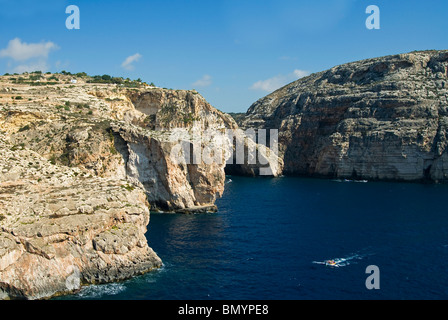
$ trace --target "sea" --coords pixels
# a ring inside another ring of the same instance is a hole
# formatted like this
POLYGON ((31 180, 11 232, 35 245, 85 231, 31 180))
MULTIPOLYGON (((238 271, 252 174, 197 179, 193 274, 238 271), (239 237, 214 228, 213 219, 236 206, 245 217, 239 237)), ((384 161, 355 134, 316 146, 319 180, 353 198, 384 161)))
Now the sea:
POLYGON ((268 178, 264 177, 252 178, 227 176, 224 195, 216 203, 220 211, 212 214, 172 214, 152 213, 147 234, 148 243, 164 261, 162 268, 123 282, 85 287, 76 294, 63 297, 63 299, 106 300, 378 300, 431 300, 448 299, 448 185, 344 180, 327 180, 291 177, 268 178))

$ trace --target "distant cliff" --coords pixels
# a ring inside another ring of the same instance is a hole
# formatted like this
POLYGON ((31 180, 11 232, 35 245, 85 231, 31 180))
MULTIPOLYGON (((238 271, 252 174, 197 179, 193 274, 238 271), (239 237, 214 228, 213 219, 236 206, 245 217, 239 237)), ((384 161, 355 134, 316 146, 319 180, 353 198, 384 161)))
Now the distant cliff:
POLYGON ((446 181, 448 177, 447 131, 448 123, 448 51, 422 51, 364 60, 338 66, 295 81, 259 100, 250 107, 241 123, 243 127, 279 129, 280 153, 284 161, 284 174, 324 177, 382 180, 426 181, 446 181))

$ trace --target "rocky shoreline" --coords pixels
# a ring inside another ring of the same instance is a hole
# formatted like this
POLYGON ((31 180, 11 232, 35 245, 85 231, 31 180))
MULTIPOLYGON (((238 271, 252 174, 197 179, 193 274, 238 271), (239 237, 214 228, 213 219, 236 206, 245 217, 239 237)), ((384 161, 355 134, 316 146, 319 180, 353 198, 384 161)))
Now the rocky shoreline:
MULTIPOLYGON (((39 299, 72 292, 79 289, 81 285, 119 281, 147 272, 162 265, 161 258, 149 247, 145 237, 150 211, 189 213, 218 211, 214 203, 224 190, 226 161, 232 149, 232 142, 222 132, 238 128, 232 118, 214 108, 196 91, 172 90, 140 84, 134 89, 115 84, 91 83, 92 78, 83 75, 72 81, 73 75, 40 73, 0 77, 0 254, 0 299, 39 299), (176 162, 172 149, 178 146, 186 146, 206 155, 209 148, 216 161, 209 163, 204 158, 192 163, 176 162), (196 141, 193 133, 212 132, 202 140, 196 141)), ((257 164, 246 165, 238 165, 248 173, 257 169, 257 164)), ((235 137, 254 147, 256 143, 242 135, 235 137)), ((272 164, 274 176, 280 172, 277 165, 272 164)))
POLYGON ((87 177, 77 168, 61 167, 53 165, 33 151, 25 149, 17 149, 0 138, 1 156, 0 163, 0 299, 39 299, 79 290, 81 285, 122 280, 144 273, 161 266, 161 259, 148 247, 145 235, 149 219, 149 205, 143 191, 138 189, 131 190, 125 189, 128 185, 128 181, 96 177, 87 177))
POLYGON ((63 74, 26 74, 0 77, 0 299, 42 299, 79 290, 82 285, 120 281, 161 267, 162 262, 145 238, 151 211, 187 213, 217 212, 215 201, 223 194, 226 174, 253 176, 265 173, 271 176, 296 175, 337 179, 448 182, 448 50, 415 52, 348 63, 298 80, 257 101, 237 123, 232 117, 214 108, 196 91, 163 89, 142 84, 132 88, 115 83, 92 83, 90 76, 63 74), (278 153, 262 145, 241 129, 278 130, 278 153), (238 155, 238 145, 244 153, 238 155))

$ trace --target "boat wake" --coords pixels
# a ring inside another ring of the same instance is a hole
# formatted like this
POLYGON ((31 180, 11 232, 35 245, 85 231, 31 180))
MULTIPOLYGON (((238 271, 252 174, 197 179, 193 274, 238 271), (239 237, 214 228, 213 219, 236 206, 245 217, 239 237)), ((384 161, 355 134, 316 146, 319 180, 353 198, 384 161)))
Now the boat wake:
POLYGON ((361 260, 371 254, 352 254, 352 255, 345 257, 339 258, 335 258, 322 261, 314 261, 311 263, 316 264, 324 265, 326 266, 335 268, 347 266, 353 263, 356 263, 357 260, 361 260))
POLYGON ((342 179, 335 179, 331 181, 336 182, 353 183, 366 183, 369 181, 367 180, 358 180, 342 179))

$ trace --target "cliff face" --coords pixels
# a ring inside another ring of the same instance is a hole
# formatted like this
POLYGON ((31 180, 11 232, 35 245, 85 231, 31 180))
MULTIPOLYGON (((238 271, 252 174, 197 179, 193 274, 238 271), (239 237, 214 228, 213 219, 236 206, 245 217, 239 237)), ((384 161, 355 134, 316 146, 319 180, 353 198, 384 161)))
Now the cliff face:
POLYGON ((0 299, 11 298, 39 299, 80 289, 82 284, 99 283, 121 280, 150 271, 161 266, 161 260, 148 245, 145 237, 146 229, 149 219, 149 206, 143 191, 132 187, 124 180, 95 177, 90 176, 79 169, 53 165, 48 160, 31 150, 12 144, 1 136, 0 145, 2 152, 0 159, 0 299))
MULTIPOLYGON (((177 182, 188 187, 188 191, 194 195, 183 197, 183 204, 179 203, 179 199, 173 199, 175 206, 181 209, 213 204, 217 196, 221 196, 224 189, 225 172, 251 176, 262 175, 277 176, 281 174, 283 162, 275 152, 271 152, 268 145, 265 153, 256 152, 265 145, 259 145, 255 136, 249 138, 238 126, 232 117, 215 109, 208 103, 195 91, 184 91, 150 90, 142 92, 133 92, 129 94, 130 99, 135 107, 135 111, 125 114, 125 119, 141 128, 149 128, 152 143, 156 140, 160 143, 162 151, 167 161, 164 165, 168 171, 170 176, 180 177, 185 176, 187 180, 177 182), (176 166, 168 156, 178 143, 187 143, 191 145, 190 163, 176 166), (240 144, 244 146, 244 161, 237 161, 235 147, 240 144), (207 161, 206 157, 209 152, 214 161, 207 161), (212 154, 209 149, 218 150, 218 154, 212 154), (249 150, 255 151, 251 156, 249 150)), ((160 171, 161 165, 157 164, 153 169, 144 172, 160 171)), ((167 194, 174 193, 180 188, 172 187, 167 194)), ((159 181, 164 181, 165 177, 159 175, 159 181)), ((122 136, 125 130, 121 127, 120 131, 122 136)), ((136 130, 132 134, 135 140, 136 130)), ((150 199, 158 200, 151 195, 150 199)), ((170 203, 167 208, 174 206, 170 203)))
POLYGON ((213 211, 215 198, 222 194, 225 178, 224 169, 225 163, 206 165, 202 162, 189 165, 173 163, 170 149, 178 143, 173 137, 174 128, 183 129, 195 126, 200 130, 231 127, 235 124, 224 114, 213 108, 197 93, 153 88, 129 89, 114 85, 88 84, 81 81, 75 85, 62 83, 45 86, 12 83, 7 77, 1 77, 0 84, 0 207, 0 298, 22 298, 37 299, 79 289, 82 284, 109 282, 128 278, 161 266, 161 260, 148 246, 145 235, 149 219, 149 200, 155 209, 175 211, 213 211))
POLYGON ((214 200, 223 193, 225 160, 222 165, 214 164, 205 166, 203 162, 185 168, 173 163, 170 158, 171 149, 176 143, 173 132, 176 127, 185 129, 195 127, 200 132, 208 129, 219 130, 234 126, 232 120, 226 115, 213 108, 197 93, 153 88, 148 90, 142 89, 125 89, 103 85, 82 85, 74 87, 63 87, 53 93, 53 87, 41 89, 15 87, 15 94, 24 98, 19 101, 15 100, 15 104, 2 107, 0 122, 12 144, 33 150, 45 157, 54 164, 80 168, 93 176, 126 179, 146 192, 154 209, 174 211, 194 207, 200 207, 204 210, 214 210, 214 200), (36 97, 40 97, 39 101, 35 101, 36 97), (33 100, 28 103, 28 97, 33 100))
MULTIPOLYGON (((146 192, 153 210, 174 211, 215 211, 214 201, 224 192, 225 168, 233 143, 225 131, 239 128, 230 116, 215 109, 198 92, 155 88, 128 89, 111 85, 80 84, 75 86, 37 88, 14 85, 14 94, 4 95, 4 102, 8 103, 0 112, 0 123, 13 144, 22 145, 42 155, 55 164, 78 167, 96 176, 126 179, 146 192), (184 148, 194 148, 196 157, 191 156, 184 164, 173 161, 173 148, 180 145, 184 148), (11 105, 10 99, 16 95, 23 98, 11 105), (212 161, 206 161, 205 156, 216 151, 212 161)), ((254 175, 260 165, 238 164, 239 169, 254 175)), ((273 167, 272 175, 278 175, 278 158, 268 160, 267 168, 273 167)), ((242 133, 235 136, 247 145, 257 145, 242 133)))
MULTIPOLYGON (((69 82, 72 77, 63 75, 41 75, 40 79, 48 85, 35 81, 36 75, 0 76, 0 221, 0 297, 42 298, 78 289, 83 284, 122 280, 161 266, 161 259, 147 246, 145 234, 149 219, 149 209, 176 212, 207 212, 216 210, 215 201, 224 192, 226 162, 232 155, 234 137, 244 145, 256 148, 257 144, 242 133, 229 137, 226 130, 238 129, 232 117, 215 109, 196 91, 172 90, 150 87, 128 88, 119 85, 86 83, 81 77, 75 84, 69 82), (46 78, 58 80, 51 83, 46 78)), ((278 175, 277 157, 270 157, 264 167, 273 175, 278 175)), ((254 174, 262 165, 241 163, 237 167, 246 173, 254 174)))
POLYGON ((448 177, 447 133, 448 125, 448 51, 424 51, 370 59, 341 65, 296 81, 259 100, 250 107, 243 122, 244 127, 279 129, 280 153, 284 160, 284 174, 291 174, 344 178, 416 181, 420 180, 445 181, 448 177))

